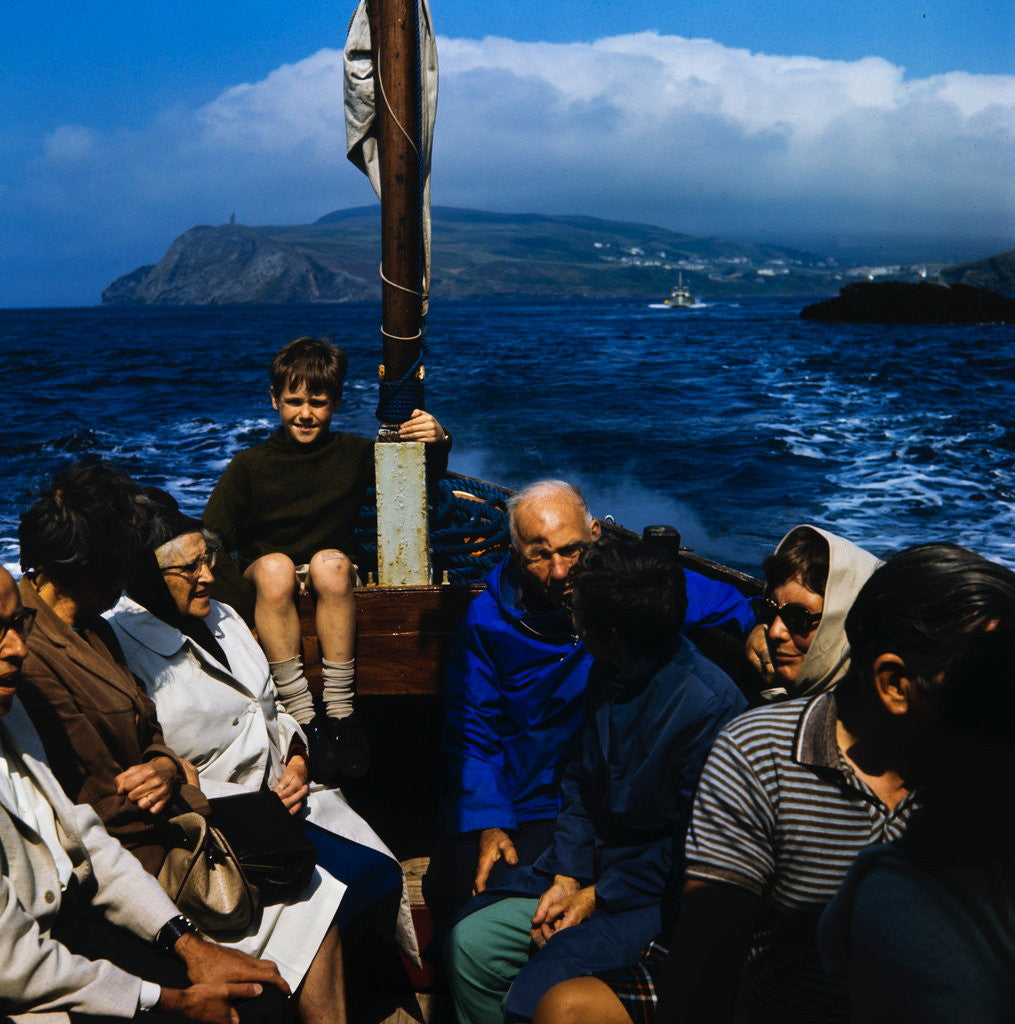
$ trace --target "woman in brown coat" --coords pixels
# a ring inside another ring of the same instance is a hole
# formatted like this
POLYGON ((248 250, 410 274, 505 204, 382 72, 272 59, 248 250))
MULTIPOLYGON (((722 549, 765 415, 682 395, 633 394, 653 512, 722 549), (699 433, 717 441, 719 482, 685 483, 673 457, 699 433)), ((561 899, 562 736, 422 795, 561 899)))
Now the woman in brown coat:
POLYGON ((18 586, 24 606, 36 609, 36 629, 23 670, 22 699, 44 741, 51 767, 73 802, 91 804, 110 833, 131 850, 151 873, 157 873, 172 840, 167 818, 159 813, 172 798, 207 814, 208 806, 198 787, 188 785, 184 763, 164 744, 154 707, 125 666, 113 632, 99 615, 116 601, 136 555, 144 543, 142 532, 143 499, 127 478, 102 464, 69 470, 56 479, 54 486, 21 518, 22 568, 30 568, 18 586))
MULTIPOLYGON (((57 476, 49 490, 22 516, 20 528, 21 562, 26 574, 18 587, 25 606, 36 609, 36 623, 23 667, 22 700, 44 744, 51 768, 72 801, 91 804, 108 830, 154 874, 178 839, 165 811, 171 802, 173 814, 189 808, 207 814, 210 808, 197 785, 197 773, 165 744, 152 702, 126 667, 112 628, 99 616, 116 602, 140 552, 152 546, 145 524, 153 521, 153 506, 130 479, 104 465, 77 466, 57 476)), ((228 945, 276 961, 283 976, 297 994, 297 1013, 302 1024, 342 1024, 345 1020, 340 943, 334 917, 344 886, 317 868, 311 884, 290 903, 265 906, 247 934, 228 945)))

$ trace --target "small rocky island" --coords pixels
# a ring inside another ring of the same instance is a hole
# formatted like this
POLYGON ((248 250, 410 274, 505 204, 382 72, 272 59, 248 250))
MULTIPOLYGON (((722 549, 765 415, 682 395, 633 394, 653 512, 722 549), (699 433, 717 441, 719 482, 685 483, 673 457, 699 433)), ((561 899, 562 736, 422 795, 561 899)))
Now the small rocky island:
POLYGON ((1015 300, 986 289, 959 283, 949 286, 925 281, 917 283, 894 281, 872 282, 866 281, 847 284, 837 297, 809 305, 801 311, 800 317, 808 320, 841 323, 925 324, 1015 323, 1015 300))

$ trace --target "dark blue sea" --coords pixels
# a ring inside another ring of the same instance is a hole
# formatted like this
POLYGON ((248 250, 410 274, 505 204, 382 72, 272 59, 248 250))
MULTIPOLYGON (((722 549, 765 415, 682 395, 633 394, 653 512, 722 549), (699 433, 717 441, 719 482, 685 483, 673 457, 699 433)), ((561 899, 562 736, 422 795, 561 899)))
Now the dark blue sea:
MULTIPOLYGON (((680 313, 626 301, 531 304, 435 303, 430 315, 426 405, 456 437, 450 468, 512 486, 544 476, 563 476, 584 486, 594 511, 637 530, 649 523, 672 523, 693 549, 752 573, 787 529, 803 521, 822 525, 881 555, 916 542, 951 539, 1015 567, 1015 331, 1009 326, 827 326, 798 320, 799 300, 744 300, 680 313)), ((232 453, 265 437, 275 422, 268 395, 267 367, 277 347, 299 335, 331 335, 350 355, 350 374, 338 423, 342 429, 373 436, 379 342, 377 304, 319 306, 116 310, 103 308, 0 311, 6 403, 0 498, 0 561, 17 563, 17 517, 54 470, 84 455, 101 455, 145 482, 171 489, 188 511, 198 512, 232 453)))

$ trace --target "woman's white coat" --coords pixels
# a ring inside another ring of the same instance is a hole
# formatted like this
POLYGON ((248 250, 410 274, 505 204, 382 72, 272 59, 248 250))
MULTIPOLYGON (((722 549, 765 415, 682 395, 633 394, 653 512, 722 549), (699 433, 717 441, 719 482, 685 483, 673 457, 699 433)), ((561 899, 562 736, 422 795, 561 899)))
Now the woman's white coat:
MULTIPOLYGON (((278 705, 266 658, 241 617, 229 606, 211 600, 211 611, 204 621, 230 661, 228 668, 178 629, 158 618, 125 595, 106 616, 116 632, 130 670, 142 681, 155 703, 166 742, 180 756, 192 762, 199 773, 202 790, 210 797, 259 788, 263 782, 273 787, 280 778, 292 738, 304 736, 297 722, 278 705)), ((303 812, 312 823, 328 831, 395 858, 363 818, 351 808, 340 791, 313 784, 303 812)), ((396 930, 396 941, 414 959, 418 959, 418 949, 403 881, 403 898, 396 930)))

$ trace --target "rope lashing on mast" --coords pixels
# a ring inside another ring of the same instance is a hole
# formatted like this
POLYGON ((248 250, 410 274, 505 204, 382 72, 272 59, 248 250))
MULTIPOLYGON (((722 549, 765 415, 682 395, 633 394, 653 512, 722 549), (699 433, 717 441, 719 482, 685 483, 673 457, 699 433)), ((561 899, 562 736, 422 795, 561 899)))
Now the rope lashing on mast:
MULTIPOLYGON (((481 583, 485 577, 504 556, 510 543, 508 520, 505 504, 506 496, 504 490, 474 479, 460 480, 441 479, 431 491, 430 544, 434 576, 437 581, 447 572, 449 583, 481 583)), ((377 550, 375 526, 376 510, 375 505, 367 504, 360 509, 355 532, 356 560, 362 572, 375 570, 377 550)), ((366 501, 373 502, 373 493, 369 492, 366 501)))
POLYGON ((423 408, 424 384, 424 372, 423 361, 428 351, 426 345, 421 345, 420 351, 415 361, 402 377, 395 381, 386 381, 383 366, 379 367, 379 399, 375 414, 379 422, 401 424, 410 418, 414 409, 423 408))

